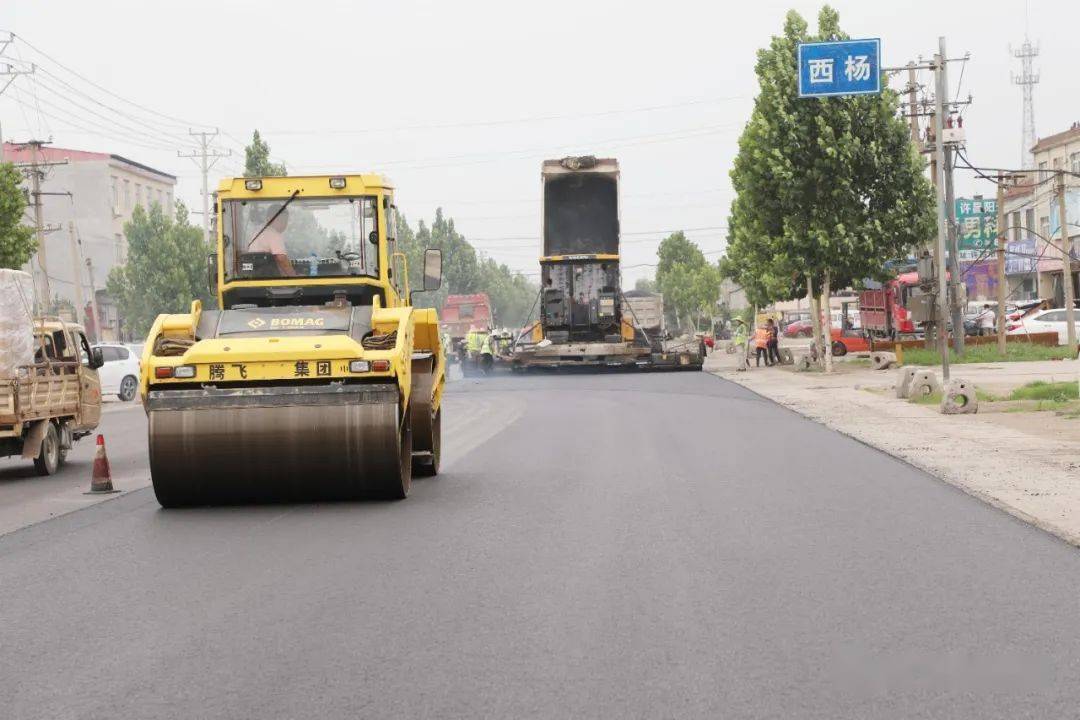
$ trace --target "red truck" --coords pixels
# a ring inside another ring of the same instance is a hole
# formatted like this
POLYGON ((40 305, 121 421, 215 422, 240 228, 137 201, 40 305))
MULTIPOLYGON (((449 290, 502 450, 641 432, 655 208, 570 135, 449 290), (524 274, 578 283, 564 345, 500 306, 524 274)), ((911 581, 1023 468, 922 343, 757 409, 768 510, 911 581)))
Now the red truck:
POLYGON ((493 327, 494 320, 491 303, 489 297, 483 293, 466 295, 449 295, 440 313, 440 323, 443 331, 450 339, 456 352, 469 331, 474 326, 487 330, 493 327))
POLYGON ((909 301, 914 294, 919 294, 919 279, 917 271, 903 273, 883 284, 881 288, 861 291, 859 299, 859 307, 861 326, 864 333, 873 338, 895 339, 903 335, 914 335, 919 329, 908 307, 909 301))

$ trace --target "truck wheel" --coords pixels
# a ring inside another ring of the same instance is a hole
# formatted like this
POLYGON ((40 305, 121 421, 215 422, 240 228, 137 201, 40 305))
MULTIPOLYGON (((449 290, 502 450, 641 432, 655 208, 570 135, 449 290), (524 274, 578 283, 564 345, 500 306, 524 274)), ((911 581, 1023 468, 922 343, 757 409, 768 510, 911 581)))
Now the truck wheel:
POLYGON ((55 475, 61 464, 61 451, 58 433, 54 424, 50 422, 44 435, 38 457, 34 459, 34 465, 38 475, 45 476, 55 475))
POLYGON ((847 354, 847 350, 846 345, 839 341, 833 341, 832 346, 832 352, 833 356, 838 357, 842 357, 847 354))

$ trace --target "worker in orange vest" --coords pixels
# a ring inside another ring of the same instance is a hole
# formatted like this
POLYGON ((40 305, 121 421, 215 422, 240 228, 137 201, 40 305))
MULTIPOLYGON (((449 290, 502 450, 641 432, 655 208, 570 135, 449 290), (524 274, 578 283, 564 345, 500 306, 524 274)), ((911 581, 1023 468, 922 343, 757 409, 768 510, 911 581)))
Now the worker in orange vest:
POLYGON ((755 331, 754 340, 756 351, 756 366, 760 367, 763 356, 768 367, 773 364, 768 352, 769 330, 764 326, 758 326, 755 331))

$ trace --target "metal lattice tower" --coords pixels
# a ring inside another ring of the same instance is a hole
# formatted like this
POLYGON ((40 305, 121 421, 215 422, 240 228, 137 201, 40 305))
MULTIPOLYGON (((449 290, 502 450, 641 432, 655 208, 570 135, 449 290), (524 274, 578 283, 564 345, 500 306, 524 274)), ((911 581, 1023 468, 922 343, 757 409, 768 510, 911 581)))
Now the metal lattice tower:
POLYGON ((1031 149, 1036 143, 1036 131, 1035 127, 1033 94, 1034 86, 1040 82, 1040 76, 1033 68, 1033 59, 1039 55, 1039 47, 1031 43, 1025 35, 1025 40, 1020 49, 1011 51, 1014 57, 1021 59, 1022 69, 1019 75, 1012 73, 1012 82, 1022 88, 1022 133, 1021 168, 1033 168, 1034 161, 1031 149))

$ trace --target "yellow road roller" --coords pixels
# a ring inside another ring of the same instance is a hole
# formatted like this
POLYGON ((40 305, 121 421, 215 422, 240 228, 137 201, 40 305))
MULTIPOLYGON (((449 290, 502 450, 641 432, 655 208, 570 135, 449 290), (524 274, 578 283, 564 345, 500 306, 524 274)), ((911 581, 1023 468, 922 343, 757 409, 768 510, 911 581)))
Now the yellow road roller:
MULTIPOLYGON (((209 284, 220 309, 206 309, 196 300, 187 314, 159 315, 149 333, 142 358, 141 392, 148 420, 150 466, 155 494, 163 507, 243 502, 407 497, 413 476, 438 473, 445 364, 436 310, 414 308, 408 282, 408 259, 395 243, 396 212, 392 186, 378 174, 349 175, 226 179, 218 187, 214 208, 216 251, 208 259, 209 284)), ((423 253, 423 293, 441 285, 441 252, 432 248, 423 253)))

